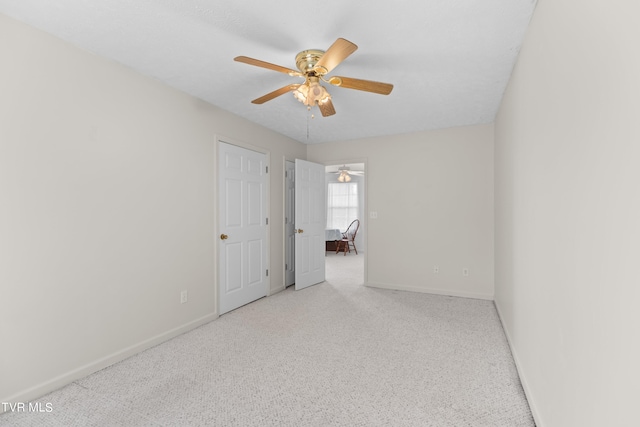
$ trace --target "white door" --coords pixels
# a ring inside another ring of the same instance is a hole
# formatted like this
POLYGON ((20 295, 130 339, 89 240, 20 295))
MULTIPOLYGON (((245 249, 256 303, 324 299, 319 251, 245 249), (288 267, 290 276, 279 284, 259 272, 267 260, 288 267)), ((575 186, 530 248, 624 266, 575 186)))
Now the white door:
POLYGON ((295 226, 296 230, 295 249, 295 289, 298 290, 325 281, 325 231, 326 225, 325 166, 318 164, 296 159, 295 164, 295 226))
POLYGON ((285 287, 289 286, 295 283, 295 232, 294 234, 295 226, 295 163, 291 161, 286 161, 285 164, 285 287))
POLYGON ((221 142, 219 146, 219 186, 218 190, 219 210, 219 293, 219 314, 225 313, 267 295, 269 284, 267 266, 267 216, 266 212, 267 198, 267 155, 221 142))

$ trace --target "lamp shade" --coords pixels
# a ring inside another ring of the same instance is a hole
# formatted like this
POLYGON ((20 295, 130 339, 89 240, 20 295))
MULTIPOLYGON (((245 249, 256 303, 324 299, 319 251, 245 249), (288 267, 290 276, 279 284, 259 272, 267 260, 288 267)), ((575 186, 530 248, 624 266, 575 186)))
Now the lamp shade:
POLYGON ((325 88, 319 84, 317 77, 309 77, 306 82, 293 91, 293 94, 296 99, 305 105, 311 107, 319 104, 323 104, 332 98, 331 97, 325 88))

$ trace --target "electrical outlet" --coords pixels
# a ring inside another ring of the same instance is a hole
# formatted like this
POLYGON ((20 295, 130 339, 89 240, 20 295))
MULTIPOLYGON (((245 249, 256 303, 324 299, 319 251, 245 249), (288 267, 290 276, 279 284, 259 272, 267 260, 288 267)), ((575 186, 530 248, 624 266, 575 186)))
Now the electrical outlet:
POLYGON ((434 266, 433 268, 433 272, 434 274, 438 274, 439 272, 439 268, 438 266, 434 266))
POLYGON ((378 215, 377 211, 370 211, 370 213, 369 214, 371 219, 377 219, 378 217, 378 215))
POLYGON ((182 305, 188 301, 188 291, 186 290, 182 290, 180 296, 180 301, 182 305))
POLYGON ((463 276, 469 276, 469 269, 465 267, 466 268, 463 268, 462 272, 463 276))

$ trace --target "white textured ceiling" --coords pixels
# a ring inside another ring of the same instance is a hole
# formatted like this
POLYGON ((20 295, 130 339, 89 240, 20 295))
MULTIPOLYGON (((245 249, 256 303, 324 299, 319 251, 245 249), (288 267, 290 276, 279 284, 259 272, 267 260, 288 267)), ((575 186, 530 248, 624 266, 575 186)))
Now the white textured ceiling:
POLYGON ((536 0, 403 0, 370 2, 338 0, 312 2, 300 0, 108 0, 0 0, 0 12, 57 36, 91 52, 112 59, 226 110, 304 143, 316 143, 493 122, 534 8, 536 0), (234 56, 243 55, 295 69, 295 54, 306 49, 326 49, 339 37, 344 37, 360 47, 330 74, 392 83, 395 87, 389 96, 329 86, 337 114, 324 119, 315 107, 315 118, 289 93, 261 105, 253 105, 250 101, 287 84, 301 82, 299 78, 233 61, 234 56))

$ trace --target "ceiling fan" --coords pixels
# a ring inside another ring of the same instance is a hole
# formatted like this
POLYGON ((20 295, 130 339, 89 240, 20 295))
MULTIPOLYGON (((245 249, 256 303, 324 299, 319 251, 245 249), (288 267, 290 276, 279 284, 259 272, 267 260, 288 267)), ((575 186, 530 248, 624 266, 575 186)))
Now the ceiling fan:
POLYGON ((337 172, 333 172, 339 175, 337 179, 338 179, 339 182, 350 182, 352 178, 351 179, 351 175, 364 175, 364 171, 351 171, 349 167, 345 165, 339 167, 337 172))
POLYGON ((290 84, 251 101, 255 104, 261 104, 289 92, 293 92, 294 96, 310 110, 312 106, 318 105, 323 117, 331 116, 336 113, 330 95, 320 81, 339 87, 358 90, 387 95, 394 89, 392 84, 346 77, 334 76, 328 78, 324 77, 357 49, 357 45, 343 38, 339 38, 325 51, 313 49, 300 52, 296 56, 296 65, 299 71, 240 55, 233 60, 240 62, 284 73, 292 76, 305 78, 304 84, 290 84))

